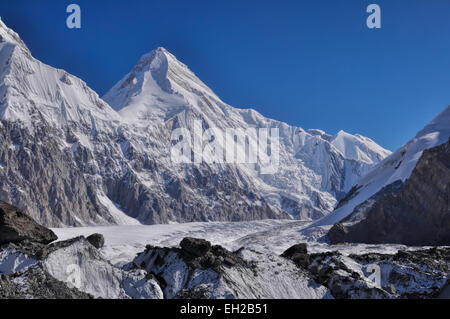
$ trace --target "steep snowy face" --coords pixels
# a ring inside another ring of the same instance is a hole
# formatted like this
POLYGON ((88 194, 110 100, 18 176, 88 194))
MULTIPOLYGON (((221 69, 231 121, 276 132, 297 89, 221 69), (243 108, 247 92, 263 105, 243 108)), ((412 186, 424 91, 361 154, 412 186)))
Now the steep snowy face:
POLYGON ((340 151, 343 156, 349 159, 353 159, 371 164, 374 164, 379 162, 386 157, 392 153, 384 149, 368 138, 358 134, 354 135, 349 134, 341 130, 335 135, 330 139, 330 143, 337 149, 340 151))
MULTIPOLYGON (((171 129, 182 127, 192 130, 194 120, 201 121, 203 129, 214 128, 225 129, 274 128, 279 129, 279 152, 280 162, 279 169, 273 174, 261 174, 257 167, 249 165, 225 166, 225 170, 230 170, 247 184, 253 184, 264 199, 278 210, 287 212, 296 218, 314 219, 322 216, 333 209, 336 202, 362 176, 374 165, 391 153, 369 139, 359 135, 352 135, 341 131, 333 137, 320 130, 305 130, 274 120, 266 118, 253 109, 238 109, 228 105, 222 101, 186 66, 163 48, 158 48, 141 58, 131 72, 115 85, 103 98, 128 121, 130 125, 147 129, 156 127, 167 128, 164 148, 170 148, 169 137, 171 129)), ((222 174, 224 166, 208 166, 216 174, 222 174)), ((237 151, 245 154, 245 150, 238 146, 237 151)))
POLYGON ((35 122, 44 123, 54 128, 62 129, 71 125, 76 125, 81 129, 90 130, 92 134, 96 130, 110 130, 114 123, 118 123, 119 119, 118 115, 112 110, 110 106, 100 99, 97 94, 88 87, 86 83, 62 70, 55 69, 40 62, 32 57, 30 53, 15 33, 9 29, 5 31, 5 27, 0 24, 0 32, 4 33, 6 41, 0 43, 0 70, 1 74, 0 91, 2 95, 0 114, 2 120, 19 121, 31 129, 35 122), (14 41, 9 43, 8 38, 14 41), (7 37, 10 33, 14 36, 7 37))
MULTIPOLYGON (((158 48, 151 52, 141 57, 132 71, 114 86, 103 98, 106 101, 125 118, 131 120, 165 120, 183 110, 187 110, 190 107, 195 108, 199 112, 203 105, 199 99, 211 99, 215 102, 220 101, 210 89, 189 70, 187 66, 180 62, 171 54, 163 48, 158 48)), ((213 112, 217 112, 217 108, 213 112)))
MULTIPOLYGON (((4 42, 0 43, 0 90, 2 97, 0 108, 0 198, 25 210, 42 224, 54 226, 66 225, 160 223, 206 220, 246 220, 283 217, 287 216, 270 208, 257 193, 257 189, 246 181, 242 182, 233 170, 217 178, 207 167, 202 169, 174 167, 170 159, 170 130, 163 121, 158 125, 143 127, 132 125, 102 100, 81 80, 61 70, 55 69, 36 60, 20 42, 12 31, 3 26, 4 42)), ((157 69, 153 58, 152 69, 157 69)))
POLYGON ((450 105, 426 126, 412 139, 378 164, 365 176, 358 181, 353 195, 348 198, 344 204, 327 216, 315 223, 315 225, 331 225, 338 222, 353 212, 355 208, 385 187, 399 181, 403 182, 409 178, 424 150, 428 149, 447 142, 450 136, 450 105))
POLYGON ((28 49, 17 33, 7 27, 0 18, 0 43, 4 43, 6 42, 21 46, 24 49, 28 51, 28 49))
POLYGON ((33 58, 17 34, 0 22, 0 198, 27 211, 35 219, 46 225, 78 225, 88 223, 114 223, 123 221, 121 212, 119 218, 114 217, 113 204, 104 199, 103 179, 100 172, 108 162, 116 162, 115 167, 119 165, 121 149, 113 142, 120 125, 120 116, 81 80, 62 70, 55 69, 33 58))

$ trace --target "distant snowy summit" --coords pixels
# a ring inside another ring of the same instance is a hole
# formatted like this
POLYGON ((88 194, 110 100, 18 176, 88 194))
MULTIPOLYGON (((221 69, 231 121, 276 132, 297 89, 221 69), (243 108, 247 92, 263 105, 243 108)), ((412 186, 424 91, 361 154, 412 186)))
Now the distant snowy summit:
POLYGON ((102 99, 80 79, 64 71, 50 67, 35 59, 18 35, 0 22, 0 199, 24 209, 38 221, 48 226, 75 226, 99 224, 161 223, 199 221, 232 221, 277 218, 317 219, 329 213, 350 188, 374 166, 391 153, 366 137, 340 132, 333 136, 318 130, 306 130, 264 117, 253 109, 237 109, 225 103, 181 62, 165 49, 158 48, 143 56, 132 70, 107 93, 102 99), (195 121, 200 121, 203 130, 210 128, 226 129, 275 128, 279 130, 279 169, 276 174, 261 175, 256 165, 233 165, 222 163, 177 164, 171 160, 170 151, 173 144, 171 133, 178 128, 191 129, 195 121))
POLYGON ((450 245, 450 239, 450 139, 450 105, 434 119, 412 139, 378 164, 358 181, 355 185, 339 203, 334 211, 308 226, 305 231, 310 232, 315 229, 330 228, 327 236, 331 243, 342 243, 349 242, 356 243, 379 244, 391 243, 422 246, 450 245))
POLYGON ((316 222, 314 226, 325 225, 332 225, 344 219, 355 211, 361 204, 370 202, 372 197, 384 189, 389 188, 396 189, 396 187, 389 187, 397 183, 403 183, 409 179, 424 151, 446 143, 450 137, 450 105, 420 131, 416 135, 416 136, 389 156, 379 163, 366 175, 361 178, 355 185, 354 189, 334 212, 316 222))

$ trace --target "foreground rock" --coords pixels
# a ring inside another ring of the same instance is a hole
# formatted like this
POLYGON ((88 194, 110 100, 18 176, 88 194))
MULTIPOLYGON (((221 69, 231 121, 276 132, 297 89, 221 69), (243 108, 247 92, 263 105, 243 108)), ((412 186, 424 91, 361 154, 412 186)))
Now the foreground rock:
POLYGON ((370 199, 358 207, 346 220, 333 226, 329 232, 328 237, 332 243, 353 242, 374 244, 383 243, 397 243, 415 246, 439 246, 450 245, 450 141, 439 146, 424 151, 410 177, 400 189, 384 193, 375 200, 370 199))
POLYGON ((242 248, 235 252, 231 252, 218 245, 213 245, 205 240, 192 238, 186 238, 181 241, 180 248, 167 248, 148 246, 146 250, 135 258, 133 262, 125 266, 125 269, 142 269, 146 271, 148 277, 155 278, 163 290, 165 299, 177 298, 190 299, 213 298, 325 298, 330 296, 326 288, 315 283, 305 275, 301 274, 296 266, 280 257, 242 248))
POLYGON ((290 259, 298 266, 303 268, 307 268, 310 264, 310 260, 309 256, 307 252, 307 245, 304 243, 300 244, 298 244, 291 247, 284 252, 281 256, 282 257, 290 259))
POLYGON ((315 282, 328 288, 334 298, 342 299, 367 298, 387 299, 400 298, 443 298, 448 292, 449 287, 445 286, 450 274, 450 248, 437 248, 412 251, 400 251, 394 255, 373 253, 369 254, 345 256, 336 251, 308 255, 309 264, 296 262, 295 256, 299 254, 305 259, 305 252, 296 252, 300 246, 296 245, 287 250, 282 256, 291 260, 303 271, 307 271, 309 275, 315 282))
POLYGON ((0 201, 0 245, 4 244, 21 242, 27 240, 38 243, 47 244, 57 239, 57 236, 50 230, 40 225, 27 215, 15 207, 4 202, 0 201))
POLYGON ((161 289, 154 279, 146 277, 145 271, 141 270, 124 271, 104 259, 98 249, 104 245, 104 237, 99 234, 90 235, 89 239, 79 237, 64 241, 46 244, 56 239, 55 235, 48 229, 37 224, 29 217, 12 206, 1 203, 0 208, 0 235, 2 239, 0 246, 0 298, 62 298, 66 299, 75 298, 138 298, 155 299, 163 297, 161 289))
POLYGON ((50 245, 41 253, 42 262, 44 269, 55 278, 69 285, 74 285, 80 290, 90 294, 98 298, 126 299, 131 298, 158 299, 162 298, 162 292, 155 280, 151 278, 146 278, 145 272, 137 270, 133 271, 125 271, 112 265, 106 260, 103 257, 97 249, 82 236, 62 242, 58 242, 50 245))
POLYGON ((104 236, 101 234, 96 233, 91 235, 86 238, 88 242, 98 249, 100 249, 104 246, 105 240, 104 241, 104 236))
POLYGON ((66 284, 54 278, 40 266, 37 266, 24 273, 18 273, 8 276, 4 275, 0 275, 0 299, 82 299, 92 299, 92 296, 77 289, 68 287, 66 284))

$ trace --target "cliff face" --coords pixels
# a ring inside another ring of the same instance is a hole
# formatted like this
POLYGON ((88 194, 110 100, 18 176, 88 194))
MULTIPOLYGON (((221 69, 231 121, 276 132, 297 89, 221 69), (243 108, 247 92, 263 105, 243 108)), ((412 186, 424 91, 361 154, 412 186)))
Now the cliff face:
POLYGON ((343 222, 334 225, 327 236, 334 243, 342 242, 381 243, 397 243, 409 245, 450 245, 450 141, 433 148, 424 151, 410 177, 400 189, 380 196, 373 205, 368 205, 367 211, 363 213, 366 217, 357 223, 343 222))

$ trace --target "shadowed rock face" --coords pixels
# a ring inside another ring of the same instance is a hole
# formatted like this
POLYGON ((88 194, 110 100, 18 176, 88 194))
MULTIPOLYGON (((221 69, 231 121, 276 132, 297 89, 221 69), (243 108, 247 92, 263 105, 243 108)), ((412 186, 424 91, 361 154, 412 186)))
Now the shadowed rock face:
POLYGON ((0 245, 4 244, 21 242, 27 240, 38 243, 47 244, 57 239, 57 236, 50 230, 38 224, 32 219, 24 213, 13 206, 0 201, 0 245))
POLYGON ((310 261, 309 256, 307 252, 307 247, 306 243, 300 243, 302 244, 297 244, 291 247, 284 252, 281 256, 290 259, 299 267, 306 268, 310 265, 310 261))
POLYGON ((96 233, 91 235, 86 238, 88 242, 98 249, 100 249, 103 247, 105 242, 104 238, 105 237, 101 234, 96 233))
POLYGON ((373 244, 380 243, 395 243, 418 246, 429 245, 450 245, 450 141, 439 146, 424 151, 413 172, 402 188, 396 191, 384 194, 371 206, 365 214, 366 218, 355 224, 338 223, 329 231, 328 236, 332 243, 347 242, 356 242, 373 244))

